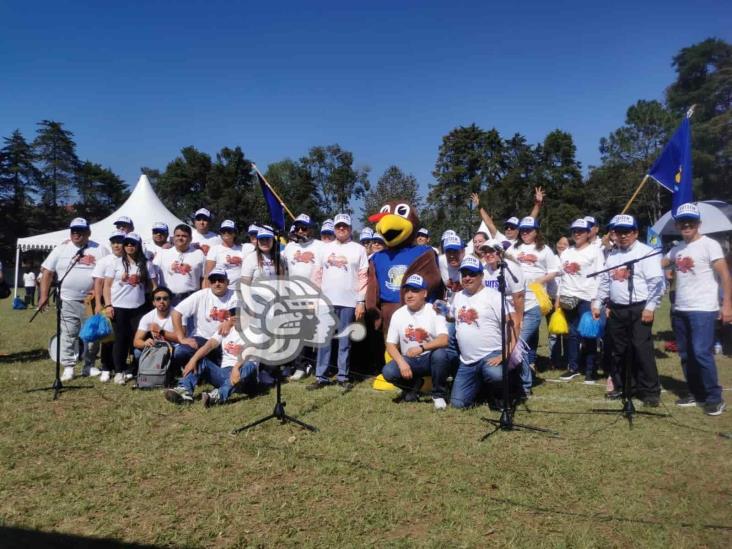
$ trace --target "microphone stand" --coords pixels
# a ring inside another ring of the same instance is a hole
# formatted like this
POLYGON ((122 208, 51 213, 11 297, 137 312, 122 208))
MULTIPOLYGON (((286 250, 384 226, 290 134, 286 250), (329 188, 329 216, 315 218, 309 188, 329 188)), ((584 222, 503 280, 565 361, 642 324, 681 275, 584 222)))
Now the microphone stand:
POLYGON ((499 266, 498 282, 501 299, 501 357, 502 379, 502 401, 500 419, 481 418, 486 422, 495 425, 495 429, 482 437, 481 441, 485 440, 498 431, 514 431, 518 430, 547 433, 552 436, 559 436, 559 433, 548 429, 524 424, 514 423, 513 418, 515 411, 515 403, 511 401, 508 363, 509 361, 508 343, 506 335, 507 321, 506 315, 507 307, 505 271, 509 273, 514 281, 519 281, 505 263, 505 259, 501 259, 499 266))
MULTIPOLYGON (((79 261, 83 255, 83 251, 88 246, 84 246, 75 255, 64 274, 53 285, 52 292, 49 293, 49 301, 52 297, 56 297, 56 356, 55 379, 52 386, 32 389, 25 392, 54 391, 53 400, 57 400, 62 390, 70 390, 90 388, 92 386, 64 386, 60 379, 60 369, 61 355, 60 351, 61 343, 60 333, 61 329, 61 312, 62 308, 61 289, 63 282, 73 268, 79 261)), ((41 311, 39 307, 28 322, 33 322, 33 321, 41 311)))
MULTIPOLYGON (((623 405, 620 410, 614 409, 592 409, 592 413, 607 414, 614 414, 621 413, 628 421, 629 427, 632 428, 633 424, 633 419, 635 415, 642 415, 652 417, 668 417, 667 414, 645 411, 637 411, 632 401, 632 369, 635 359, 635 353, 632 343, 632 325, 626 328, 628 340, 625 359, 624 363, 622 401, 623 405)), ((633 304, 634 282, 634 265, 639 262, 646 259, 663 253, 663 250, 657 250, 639 258, 628 261, 587 275, 587 278, 591 278, 618 268, 626 267, 629 273, 628 284, 628 305, 633 304)), ((600 314, 604 314, 603 310, 600 314)))

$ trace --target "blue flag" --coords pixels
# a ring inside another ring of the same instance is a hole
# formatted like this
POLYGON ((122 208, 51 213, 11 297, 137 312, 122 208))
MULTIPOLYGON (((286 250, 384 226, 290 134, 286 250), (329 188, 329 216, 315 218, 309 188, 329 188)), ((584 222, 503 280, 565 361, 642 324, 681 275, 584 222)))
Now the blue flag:
POLYGON ((259 172, 255 170, 256 175, 260 184, 269 212, 272 226, 281 231, 285 231, 285 213, 284 206, 272 191, 259 172))
POLYGON ((687 115, 647 174, 661 185, 673 193, 672 202, 672 214, 674 216, 679 205, 694 201, 692 185, 693 177, 691 147, 691 131, 689 119, 687 115))
POLYGON ((652 248, 657 249, 662 249, 662 242, 660 237, 658 233, 650 226, 647 231, 647 235, 646 244, 652 248))

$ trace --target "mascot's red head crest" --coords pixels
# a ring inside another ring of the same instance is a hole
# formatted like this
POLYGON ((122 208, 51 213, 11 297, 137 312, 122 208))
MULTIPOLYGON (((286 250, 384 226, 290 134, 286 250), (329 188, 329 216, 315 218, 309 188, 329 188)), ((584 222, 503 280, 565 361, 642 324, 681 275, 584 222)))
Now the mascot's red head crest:
POLYGON ((415 207, 403 200, 394 200, 388 202, 382 206, 379 213, 370 216, 368 219, 371 223, 376 223, 375 230, 383 236, 387 246, 393 248, 406 244, 411 244, 416 235, 416 228, 419 227, 419 221, 415 207))

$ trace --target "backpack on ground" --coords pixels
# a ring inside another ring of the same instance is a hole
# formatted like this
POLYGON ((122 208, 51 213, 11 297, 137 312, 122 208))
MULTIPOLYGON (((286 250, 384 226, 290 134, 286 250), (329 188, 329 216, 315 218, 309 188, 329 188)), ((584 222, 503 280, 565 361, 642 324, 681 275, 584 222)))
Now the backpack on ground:
POLYGON ((154 345, 143 350, 138 362, 137 387, 142 389, 168 387, 172 382, 172 370, 171 366, 173 350, 171 345, 166 342, 159 341, 154 345))

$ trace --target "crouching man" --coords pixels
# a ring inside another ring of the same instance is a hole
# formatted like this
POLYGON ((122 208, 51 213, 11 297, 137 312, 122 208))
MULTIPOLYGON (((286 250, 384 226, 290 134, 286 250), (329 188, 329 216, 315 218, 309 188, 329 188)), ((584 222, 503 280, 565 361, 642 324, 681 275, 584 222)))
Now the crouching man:
POLYGON ((424 376, 432 376, 432 397, 436 410, 446 409, 447 379, 449 372, 449 360, 447 352, 448 340, 448 332, 445 318, 435 312, 432 306, 426 303, 427 293, 427 286, 422 276, 416 274, 410 276, 403 285, 405 305, 393 313, 386 340, 386 350, 393 359, 384 366, 382 373, 385 379, 403 389, 402 400, 409 402, 418 400, 418 392, 422 385, 424 376))
POLYGON ((206 381, 214 386, 213 390, 202 393, 201 398, 203 405, 207 407, 225 402, 233 392, 255 393, 257 385, 257 364, 251 361, 244 361, 241 354, 246 345, 236 330, 232 329, 227 335, 214 334, 203 346, 199 348, 185 366, 182 376, 177 387, 166 390, 164 394, 167 400, 176 404, 189 403, 193 401, 193 395, 199 380, 206 381), (221 347, 221 364, 219 365, 206 356, 221 347))

